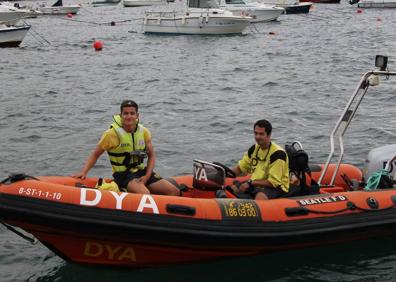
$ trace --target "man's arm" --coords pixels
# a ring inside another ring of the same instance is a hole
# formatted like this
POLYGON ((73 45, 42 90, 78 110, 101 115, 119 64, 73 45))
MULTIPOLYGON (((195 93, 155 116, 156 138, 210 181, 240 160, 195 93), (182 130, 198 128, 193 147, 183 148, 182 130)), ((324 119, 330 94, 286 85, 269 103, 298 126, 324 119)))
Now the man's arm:
POLYGON ((154 169, 155 165, 156 157, 153 145, 151 141, 151 140, 147 141, 146 142, 146 150, 148 157, 146 172, 145 176, 141 177, 140 180, 141 181, 145 184, 150 177, 154 169))
POLYGON ((82 170, 78 173, 74 175, 73 176, 73 177, 78 178, 85 179, 89 171, 96 163, 99 157, 103 154, 104 150, 98 145, 97 145, 94 150, 89 156, 82 170))
POLYGON ((255 180, 253 181, 252 181, 251 185, 256 187, 265 188, 274 188, 273 184, 270 181, 266 180, 255 180))
POLYGON ((242 172, 240 168, 238 164, 236 167, 232 168, 232 170, 238 177, 242 172))

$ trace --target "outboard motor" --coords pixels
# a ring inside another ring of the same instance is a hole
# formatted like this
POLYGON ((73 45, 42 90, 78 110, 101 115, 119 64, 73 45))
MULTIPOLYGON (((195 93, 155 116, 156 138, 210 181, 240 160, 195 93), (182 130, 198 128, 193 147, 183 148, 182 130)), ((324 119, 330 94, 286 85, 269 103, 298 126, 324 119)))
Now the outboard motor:
POLYGON ((353 5, 359 3, 360 0, 350 0, 349 3, 351 5, 353 5))
POLYGON ((212 191, 215 191, 222 188, 225 182, 225 172, 224 168, 215 164, 199 160, 193 160, 193 187, 197 189, 212 191))
MULTIPOLYGON (((363 173, 364 179, 367 180, 370 176, 379 171, 385 168, 389 160, 393 158, 396 154, 396 144, 391 144, 393 145, 388 145, 376 148, 371 150, 368 155, 363 173)), ((396 176, 396 161, 389 164, 388 172, 391 177, 395 180, 396 176)))

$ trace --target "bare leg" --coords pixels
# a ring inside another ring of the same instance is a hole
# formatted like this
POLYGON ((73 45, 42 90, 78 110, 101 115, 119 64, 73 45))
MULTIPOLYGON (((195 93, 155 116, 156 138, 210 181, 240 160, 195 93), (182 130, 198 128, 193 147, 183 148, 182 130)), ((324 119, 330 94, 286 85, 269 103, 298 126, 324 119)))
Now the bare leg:
POLYGON ((141 182, 138 181, 138 179, 133 179, 128 183, 127 190, 128 192, 142 194, 150 194, 150 192, 146 186, 141 182))
POLYGON ((265 193, 259 192, 258 192, 255 197, 255 200, 268 200, 268 198, 265 193))
POLYGON ((164 179, 162 179, 158 181, 147 186, 152 194, 157 194, 174 196, 178 196, 180 195, 180 191, 178 188, 168 181, 164 179))

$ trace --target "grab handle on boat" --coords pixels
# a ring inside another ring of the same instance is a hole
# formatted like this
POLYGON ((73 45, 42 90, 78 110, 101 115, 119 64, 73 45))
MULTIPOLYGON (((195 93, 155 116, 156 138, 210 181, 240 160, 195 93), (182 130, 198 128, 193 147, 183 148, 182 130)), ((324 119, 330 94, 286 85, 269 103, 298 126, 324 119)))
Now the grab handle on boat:
POLYGON ((26 180, 30 179, 39 180, 38 178, 31 176, 27 175, 24 173, 13 173, 9 175, 8 178, 7 178, 0 182, 2 184, 4 184, 8 182, 13 183, 17 181, 26 180))
POLYGON ((196 212, 196 210, 194 207, 182 205, 171 204, 167 204, 166 208, 168 213, 177 214, 187 215, 190 216, 194 216, 196 212))
POLYGON ((298 216, 305 215, 309 214, 309 210, 307 208, 303 207, 292 207, 288 208, 285 208, 285 212, 287 216, 298 216))

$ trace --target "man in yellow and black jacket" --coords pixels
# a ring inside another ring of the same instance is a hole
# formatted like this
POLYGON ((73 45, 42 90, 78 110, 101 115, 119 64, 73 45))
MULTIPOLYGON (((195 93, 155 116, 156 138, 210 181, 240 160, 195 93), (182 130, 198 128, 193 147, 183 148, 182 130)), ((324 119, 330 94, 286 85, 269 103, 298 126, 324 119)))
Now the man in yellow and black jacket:
POLYGON ((287 154, 284 149, 272 141, 271 140, 272 126, 270 122, 264 119, 262 120, 258 120, 254 125, 254 134, 256 143, 244 154, 242 159, 239 161, 237 166, 232 169, 237 175, 244 174, 249 174, 251 175, 249 180, 241 184, 239 187, 233 186, 233 190, 238 189, 238 193, 250 193, 255 200, 264 200, 278 198, 289 192, 289 167, 287 154))
POLYGON ((130 192, 144 194, 161 194, 177 196, 181 193, 175 186, 155 173, 154 169, 156 157, 151 139, 151 134, 149 130, 139 123, 138 105, 133 100, 125 100, 120 107, 120 114, 113 117, 113 122, 110 129, 104 132, 99 142, 88 158, 82 170, 73 177, 85 179, 89 171, 95 164, 100 156, 107 150, 112 168, 114 180, 120 188, 125 188, 130 192), (147 165, 143 162, 147 156, 147 165))

